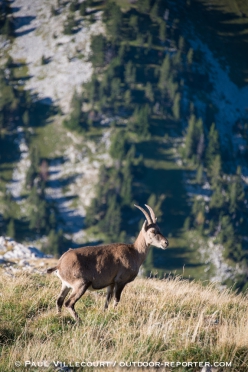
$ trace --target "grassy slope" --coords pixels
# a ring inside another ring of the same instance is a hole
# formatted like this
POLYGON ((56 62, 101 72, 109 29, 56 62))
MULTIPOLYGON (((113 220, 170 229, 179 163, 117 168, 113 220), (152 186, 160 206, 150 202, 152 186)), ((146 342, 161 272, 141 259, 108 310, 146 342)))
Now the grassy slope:
MULTIPOLYGON (((78 327, 64 309, 61 317, 55 316, 55 301, 60 285, 58 279, 52 276, 28 275, 22 274, 14 279, 1 274, 0 285, 1 296, 0 309, 2 320, 0 324, 0 347, 1 353, 0 370, 15 371, 14 361, 32 360, 37 361, 94 361, 99 360, 118 361, 210 361, 223 361, 232 362, 232 372, 248 371, 248 342, 247 297, 224 291, 220 292, 211 285, 204 287, 197 283, 191 283, 177 279, 164 281, 141 279, 137 279, 125 288, 119 308, 102 312, 105 296, 94 293, 88 293, 76 304, 83 323, 78 327)), ((188 368, 187 371, 197 371, 200 369, 188 368)), ((186 369, 180 368, 176 371, 183 371, 186 369)), ((19 371, 24 370, 22 366, 19 371)))

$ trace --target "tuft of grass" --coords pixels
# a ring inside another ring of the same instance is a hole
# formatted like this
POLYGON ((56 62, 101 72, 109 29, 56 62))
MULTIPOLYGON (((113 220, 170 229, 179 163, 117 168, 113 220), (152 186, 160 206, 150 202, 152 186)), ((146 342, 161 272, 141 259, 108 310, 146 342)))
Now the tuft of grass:
MULTIPOLYGON (((22 364, 27 360, 52 362, 54 360, 69 362, 80 360, 103 361, 155 361, 159 362, 170 361, 214 362, 219 361, 232 362, 232 371, 247 370, 248 366, 248 319, 247 315, 248 297, 244 295, 238 295, 228 290, 219 290, 212 284, 205 286, 201 284, 184 280, 179 277, 170 280, 144 279, 137 279, 125 288, 118 308, 103 312, 105 293, 87 292, 76 305, 82 320, 80 325, 76 325, 65 308, 60 316, 56 315, 55 302, 60 289, 60 281, 53 276, 45 276, 21 274, 12 278, 2 274, 0 278, 0 290, 1 294, 0 311, 1 316, 0 331, 0 347, 1 351, 0 370, 14 370, 14 362, 19 360, 22 364)), ((187 371, 199 371, 193 368, 187 368, 187 371)), ((180 368, 176 371, 185 371, 180 368)))

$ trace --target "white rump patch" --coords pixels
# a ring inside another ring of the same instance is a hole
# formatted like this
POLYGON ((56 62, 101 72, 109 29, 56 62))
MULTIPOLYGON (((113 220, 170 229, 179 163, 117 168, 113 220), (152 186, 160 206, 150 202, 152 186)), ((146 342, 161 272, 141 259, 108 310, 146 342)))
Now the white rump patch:
POLYGON ((63 279, 62 278, 60 275, 58 270, 55 271, 56 274, 60 279, 62 283, 62 285, 66 286, 68 288, 73 288, 72 285, 67 282, 63 279))

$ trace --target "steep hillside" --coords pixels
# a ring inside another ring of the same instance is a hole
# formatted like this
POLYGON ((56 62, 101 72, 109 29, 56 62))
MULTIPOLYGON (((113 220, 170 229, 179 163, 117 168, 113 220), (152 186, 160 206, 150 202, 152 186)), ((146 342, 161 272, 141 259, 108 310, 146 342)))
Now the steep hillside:
POLYGON ((111 241, 133 240, 139 229, 141 217, 132 206, 134 202, 140 204, 148 203, 156 211, 162 232, 169 237, 170 247, 164 252, 151 248, 142 273, 163 276, 173 271, 193 278, 210 279, 245 290, 247 283, 248 252, 247 221, 247 90, 244 63, 247 57, 240 54, 247 46, 247 10, 242 1, 235 2, 235 6, 224 0, 218 5, 214 0, 211 5, 203 0, 181 1, 95 1, 46 1, 16 0, 1 2, 1 88, 4 93, 1 97, 0 177, 0 226, 2 233, 29 244, 34 243, 46 253, 60 255, 67 247, 111 241))
MULTIPOLYGON (((224 372, 228 371, 239 372, 248 370, 248 345, 247 298, 225 291, 219 291, 212 285, 205 287, 199 284, 183 281, 178 278, 161 281, 152 279, 139 279, 128 285, 124 291, 118 309, 110 308, 107 312, 102 311, 106 293, 86 293, 76 306, 82 319, 82 325, 76 325, 65 309, 60 317, 55 314, 55 300, 60 288, 59 279, 52 276, 30 275, 22 274, 13 278, 0 275, 0 290, 1 294, 0 311, 1 315, 0 334, 1 370, 7 371, 24 370, 25 361, 42 364, 51 371, 60 366, 67 365, 67 371, 83 370, 78 363, 85 362, 109 361, 115 366, 115 370, 123 369, 121 362, 153 362, 159 363, 164 371, 167 363, 179 362, 177 371, 199 372, 204 365, 216 365, 215 372, 224 372)), ((175 366, 169 364, 165 371, 175 371, 175 366)), ((137 365, 127 365, 133 370, 140 370, 137 365)), ((33 364, 30 370, 38 370, 38 364, 33 364)), ((85 370, 90 370, 90 363, 85 370)))

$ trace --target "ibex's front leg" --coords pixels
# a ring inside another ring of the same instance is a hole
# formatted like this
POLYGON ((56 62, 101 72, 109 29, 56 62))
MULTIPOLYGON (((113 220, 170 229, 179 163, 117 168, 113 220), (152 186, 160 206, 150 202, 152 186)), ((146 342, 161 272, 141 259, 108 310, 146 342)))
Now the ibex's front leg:
POLYGON ((125 282, 125 284, 121 283, 116 283, 115 286, 115 292, 114 290, 115 299, 114 306, 116 307, 118 304, 120 300, 121 294, 126 284, 125 282))

